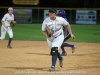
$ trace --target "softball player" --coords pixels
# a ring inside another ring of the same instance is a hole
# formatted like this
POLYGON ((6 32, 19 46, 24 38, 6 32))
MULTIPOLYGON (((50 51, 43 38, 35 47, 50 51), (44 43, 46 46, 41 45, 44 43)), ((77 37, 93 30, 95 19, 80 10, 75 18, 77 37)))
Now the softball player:
POLYGON ((5 38, 6 32, 9 34, 9 38, 7 47, 10 48, 12 48, 11 45, 12 40, 13 36, 13 32, 11 26, 10 28, 10 23, 14 21, 14 15, 12 14, 13 12, 13 8, 11 7, 8 8, 8 13, 5 14, 1 21, 2 24, 1 29, 1 34, 0 39, 3 40, 5 38))
MULTIPOLYGON (((64 41, 61 47, 62 51, 62 54, 60 55, 65 56, 67 55, 67 53, 64 48, 65 47, 71 47, 72 49, 72 53, 74 53, 75 49, 76 46, 71 44, 65 43, 64 42, 70 38, 71 36, 69 32, 68 33, 68 29, 67 31, 66 29, 63 25, 63 30, 65 34, 65 36, 64 41)), ((66 19, 66 14, 64 10, 60 10, 58 13, 58 16, 63 17, 68 23, 67 17, 66 19)))
POLYGON ((49 11, 49 17, 44 20, 42 24, 42 34, 47 38, 47 42, 51 49, 52 61, 52 65, 50 69, 48 70, 50 71, 54 71, 55 70, 56 60, 57 62, 57 58, 58 56, 60 67, 64 66, 63 65, 63 58, 60 54, 59 51, 58 51, 62 44, 64 39, 63 31, 62 26, 65 26, 71 35, 71 36, 74 40, 75 37, 72 33, 69 23, 63 18, 61 17, 57 17, 56 14, 56 10, 53 8, 52 7, 49 11), (52 36, 50 37, 47 35, 46 31, 46 27, 48 27, 52 32, 52 36))

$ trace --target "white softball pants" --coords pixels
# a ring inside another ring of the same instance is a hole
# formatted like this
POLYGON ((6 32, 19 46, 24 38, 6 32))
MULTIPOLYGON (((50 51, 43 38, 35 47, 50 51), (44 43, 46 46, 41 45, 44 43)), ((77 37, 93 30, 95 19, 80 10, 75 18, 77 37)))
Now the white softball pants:
POLYGON ((1 40, 5 39, 6 31, 8 33, 10 38, 13 38, 13 32, 11 27, 9 27, 6 29, 2 24, 1 29, 1 34, 0 38, 1 40))
POLYGON ((57 37, 58 38, 51 39, 51 42, 49 38, 47 38, 47 42, 50 48, 54 47, 58 47, 58 51, 61 46, 64 40, 64 35, 63 34, 57 37))

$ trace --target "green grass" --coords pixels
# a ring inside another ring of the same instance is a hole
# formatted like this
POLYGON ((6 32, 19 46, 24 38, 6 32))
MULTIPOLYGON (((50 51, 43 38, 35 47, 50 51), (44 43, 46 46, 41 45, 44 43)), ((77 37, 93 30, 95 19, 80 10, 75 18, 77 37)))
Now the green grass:
MULTIPOLYGON (((76 38, 74 41, 81 42, 96 42, 100 43, 100 25, 80 25, 76 26, 72 26, 73 33, 75 34, 76 38)), ((73 40, 68 40, 71 41, 73 40)))
MULTIPOLYGON (((100 25, 72 25, 71 28, 72 26, 73 33, 76 37, 76 39, 74 40, 70 38, 68 41, 75 42, 93 42, 100 43, 100 25)), ((38 40, 39 41, 46 40, 46 38, 42 35, 41 30, 41 25, 35 24, 21 24, 23 25, 19 24, 17 26, 13 27, 14 38, 12 39, 17 40, 38 40)), ((7 34, 5 39, 8 39, 8 34, 7 34)))

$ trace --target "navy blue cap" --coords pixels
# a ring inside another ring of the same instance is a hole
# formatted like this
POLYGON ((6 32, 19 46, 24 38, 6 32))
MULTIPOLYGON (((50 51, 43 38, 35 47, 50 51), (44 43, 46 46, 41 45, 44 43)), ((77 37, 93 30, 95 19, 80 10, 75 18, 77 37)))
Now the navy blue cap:
POLYGON ((48 12, 52 12, 56 13, 57 11, 53 8, 52 8, 48 10, 50 11, 48 12))
POLYGON ((58 17, 59 16, 66 18, 66 12, 64 10, 60 10, 58 13, 58 17))

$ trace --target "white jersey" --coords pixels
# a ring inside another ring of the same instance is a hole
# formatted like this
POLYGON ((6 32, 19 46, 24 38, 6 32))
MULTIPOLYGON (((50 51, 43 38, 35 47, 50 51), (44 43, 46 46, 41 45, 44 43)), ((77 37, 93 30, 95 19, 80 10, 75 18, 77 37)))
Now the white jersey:
POLYGON ((11 17, 8 12, 7 15, 6 13, 2 19, 2 22, 3 20, 6 26, 10 26, 11 21, 14 20, 14 15, 12 13, 11 17))
POLYGON ((56 37, 62 33, 63 33, 63 28, 62 30, 63 26, 65 26, 69 24, 64 18, 56 16, 56 19, 55 20, 51 20, 49 17, 44 20, 42 26, 42 31, 45 31, 47 25, 48 27, 52 32, 53 34, 53 37, 56 37))

